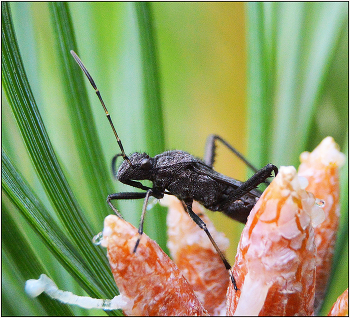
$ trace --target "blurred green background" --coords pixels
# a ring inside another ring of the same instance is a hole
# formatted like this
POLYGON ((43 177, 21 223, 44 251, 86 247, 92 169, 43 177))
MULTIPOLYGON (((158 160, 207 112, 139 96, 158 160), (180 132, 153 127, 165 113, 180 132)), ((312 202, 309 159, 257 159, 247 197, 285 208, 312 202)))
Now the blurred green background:
MULTIPOLYGON (((347 153, 348 127, 348 3, 151 3, 161 105, 160 117, 149 118, 145 114, 143 76, 144 57, 140 46, 139 20, 133 3, 72 2, 67 5, 70 13, 79 55, 97 83, 127 153, 144 150, 153 156, 163 150, 180 149, 202 158, 207 135, 214 133, 220 135, 250 159, 258 168, 270 162, 278 165, 298 165, 298 155, 305 150, 311 151, 325 136, 332 135, 343 151, 347 153), (151 127, 156 132, 155 139, 164 137, 162 150, 148 145, 151 127)), ((55 34, 52 13, 47 3, 12 2, 10 6, 20 52, 30 85, 48 135, 63 171, 93 233, 97 234, 102 228, 103 217, 111 212, 104 202, 107 194, 131 189, 114 181, 110 172, 110 160, 119 149, 93 89, 86 83, 94 122, 82 122, 83 128, 88 130, 95 126, 102 149, 99 155, 99 163, 105 170, 106 190, 98 189, 85 173, 87 163, 78 150, 80 146, 72 116, 71 105, 59 57, 60 41, 55 34), (101 199, 102 204, 98 205, 94 195, 101 199)), ((5 94, 2 94, 2 146, 14 165, 65 233, 71 234, 64 227, 42 185, 27 151, 5 94)), ((3 248, 2 289, 2 314, 7 315, 40 315, 51 314, 43 304, 26 296, 23 290, 24 279, 31 278, 26 271, 18 266, 12 250, 7 245, 3 248)), ((60 287, 80 294, 84 292, 52 255, 24 219, 3 190, 2 205, 14 222, 14 226, 32 248, 36 258, 60 287)), ((337 265, 322 314, 327 313, 335 299, 347 288, 348 276, 348 218, 347 165, 342 170, 342 215, 337 255, 337 265)), ((218 147, 215 169, 223 174, 242 180, 251 174, 242 163, 223 147, 218 147)), ((234 263, 235 250, 243 226, 217 213, 208 213, 219 229, 230 238, 231 246, 228 257, 234 263)), ((147 214, 145 232, 165 247, 164 228, 165 211, 158 208, 157 212, 151 211, 147 214), (154 225, 154 217, 162 220, 163 231, 154 225)), ((142 202, 118 202, 118 206, 127 220, 138 226, 142 202)), ((101 315, 102 311, 86 311, 72 307, 73 314, 84 315, 101 315)))

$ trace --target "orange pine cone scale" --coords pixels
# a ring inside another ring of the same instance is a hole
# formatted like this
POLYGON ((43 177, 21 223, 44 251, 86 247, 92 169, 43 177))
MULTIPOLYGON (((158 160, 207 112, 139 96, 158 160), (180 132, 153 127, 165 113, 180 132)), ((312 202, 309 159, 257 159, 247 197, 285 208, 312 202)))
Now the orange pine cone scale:
POLYGON ((332 307, 328 315, 329 316, 349 316, 348 297, 349 299, 348 290, 347 288, 338 298, 332 307))
MULTIPOLYGON (((196 295, 210 315, 221 315, 225 313, 226 303, 226 293, 229 282, 229 275, 220 257, 215 250, 204 231, 191 219, 178 199, 172 196, 167 196, 161 203, 169 207, 167 216, 168 236, 168 247, 171 254, 172 258, 185 277, 192 286, 196 295)), ((217 232, 212 223, 204 213, 204 208, 200 206, 197 202, 193 202, 193 210, 206 224, 212 236, 223 252, 226 250, 229 244, 228 240, 223 233, 217 232)))
POLYGON ((299 179, 294 167, 281 167, 277 176, 262 195, 250 214, 246 225, 242 233, 234 266, 231 271, 236 279, 239 291, 235 292, 230 284, 227 296, 227 315, 275 316, 312 315, 314 308, 316 248, 314 242, 314 227, 324 220, 324 213, 322 209, 315 205, 315 197, 304 190, 307 183, 305 179, 299 179))
POLYGON ((345 156, 339 152, 339 147, 334 141, 332 137, 326 137, 311 153, 305 152, 300 155, 301 164, 298 170, 298 174, 307 178, 309 183, 305 190, 312 192, 316 198, 324 200, 325 204, 323 209, 325 213, 325 221, 315 228, 315 242, 317 250, 316 265, 316 284, 315 307, 316 314, 322 304, 331 270, 333 256, 336 240, 336 234, 338 229, 340 205, 339 200, 339 177, 338 168, 342 166, 345 160, 345 156))
POLYGON ((103 234, 103 245, 107 247, 107 252, 112 272, 117 285, 121 294, 127 299, 129 299, 128 304, 123 310, 126 315, 169 316, 179 315, 182 316, 209 315, 203 307, 195 295, 190 285, 173 262, 161 249, 157 243, 150 239, 147 235, 143 234, 139 245, 135 254, 133 251, 138 236, 137 229, 130 224, 114 215, 110 215, 105 218, 103 234))

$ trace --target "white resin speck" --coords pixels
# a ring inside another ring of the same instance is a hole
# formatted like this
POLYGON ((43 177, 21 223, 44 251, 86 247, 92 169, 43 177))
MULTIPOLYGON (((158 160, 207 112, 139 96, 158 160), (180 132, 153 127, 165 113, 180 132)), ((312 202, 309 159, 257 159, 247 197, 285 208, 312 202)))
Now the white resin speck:
POLYGON ((75 305, 88 309, 93 309, 91 308, 107 310, 125 309, 133 306, 133 301, 123 295, 119 295, 115 297, 111 300, 103 299, 99 299, 83 296, 77 296, 70 292, 60 290, 52 280, 44 274, 41 274, 38 280, 32 279, 27 281, 25 285, 25 290, 28 295, 32 297, 36 297, 45 292, 48 296, 61 302, 66 304, 75 305))

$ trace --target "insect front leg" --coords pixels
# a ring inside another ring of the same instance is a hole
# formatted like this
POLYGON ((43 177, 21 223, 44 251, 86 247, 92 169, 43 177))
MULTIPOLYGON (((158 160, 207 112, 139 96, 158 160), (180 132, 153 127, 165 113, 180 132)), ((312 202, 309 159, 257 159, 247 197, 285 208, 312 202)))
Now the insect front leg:
POLYGON ((144 219, 147 208, 148 201, 151 194, 152 194, 152 190, 150 189, 146 192, 145 199, 143 205, 140 222, 138 232, 139 235, 134 248, 133 253, 135 253, 138 246, 140 242, 141 237, 143 233, 143 229, 144 219))
POLYGON ((108 195, 107 198, 107 202, 108 204, 115 213, 116 215, 122 219, 123 219, 122 215, 120 213, 114 206, 111 201, 112 200, 121 200, 136 199, 140 199, 145 198, 147 193, 137 192, 119 192, 121 193, 116 193, 108 195))
POLYGON ((235 279, 231 272, 230 273, 231 266, 211 235, 205 223, 197 214, 193 212, 192 207, 193 200, 189 201, 182 201, 184 206, 185 206, 188 214, 199 227, 204 230, 209 239, 220 257, 224 264, 226 269, 229 271, 229 274, 235 290, 237 291, 238 290, 235 279))
POLYGON ((133 253, 135 253, 139 244, 141 237, 143 233, 143 229, 144 219, 147 208, 148 201, 150 196, 154 196, 159 199, 163 197, 163 194, 158 192, 159 191, 154 192, 153 190, 149 188, 146 192, 125 192, 112 194, 108 195, 107 200, 107 202, 112 209, 117 215, 119 217, 123 219, 123 218, 119 212, 114 206, 111 201, 111 200, 126 199, 138 199, 145 198, 142 210, 140 222, 138 232, 139 235, 134 248, 133 253))

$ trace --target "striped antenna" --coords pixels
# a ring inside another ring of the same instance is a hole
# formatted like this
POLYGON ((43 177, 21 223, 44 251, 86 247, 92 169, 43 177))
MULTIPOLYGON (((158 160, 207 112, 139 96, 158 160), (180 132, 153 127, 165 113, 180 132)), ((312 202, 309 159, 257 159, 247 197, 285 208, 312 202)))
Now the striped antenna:
POLYGON ((70 52, 74 58, 77 63, 85 74, 95 91, 102 105, 107 118, 110 124, 114 134, 117 140, 119 147, 121 151, 121 154, 124 160, 126 160, 132 165, 130 161, 130 160, 125 153, 122 143, 119 137, 112 121, 109 114, 104 102, 98 89, 93 79, 80 59, 76 53, 72 50, 70 52))

